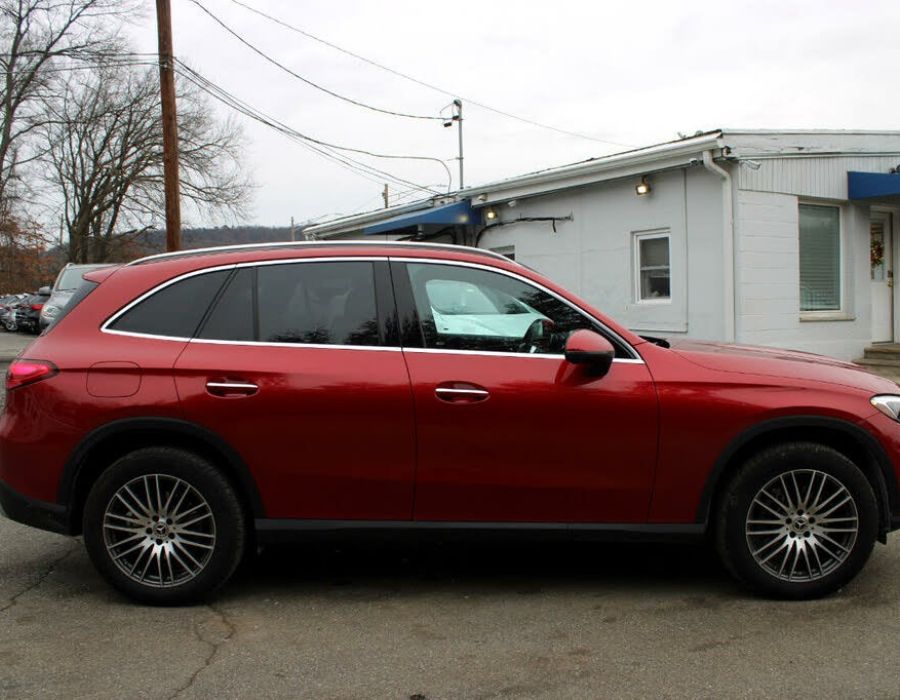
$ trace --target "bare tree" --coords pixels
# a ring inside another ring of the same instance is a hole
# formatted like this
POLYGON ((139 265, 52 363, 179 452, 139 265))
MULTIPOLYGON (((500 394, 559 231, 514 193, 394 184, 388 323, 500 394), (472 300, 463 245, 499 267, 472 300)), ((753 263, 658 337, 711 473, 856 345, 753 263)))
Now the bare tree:
MULTIPOLYGON (((61 202, 69 240, 69 260, 80 262, 112 260, 125 256, 128 243, 137 234, 158 224, 164 201, 162 161, 163 157, 158 78, 154 71, 112 65, 88 74, 72 74, 60 93, 46 107, 49 118, 41 129, 45 147, 47 195, 61 202)), ((250 193, 249 181, 240 168, 240 132, 232 121, 217 121, 202 94, 194 88, 179 93, 179 136, 182 198, 201 212, 239 214, 250 193)))
POLYGON ((122 16, 135 6, 134 0, 0 0, 0 152, 0 206, 6 207, 10 193, 10 184, 16 180, 20 168, 40 156, 40 152, 32 149, 36 142, 30 137, 48 120, 43 108, 43 99, 54 91, 62 73, 106 58, 118 23, 109 19, 122 16))

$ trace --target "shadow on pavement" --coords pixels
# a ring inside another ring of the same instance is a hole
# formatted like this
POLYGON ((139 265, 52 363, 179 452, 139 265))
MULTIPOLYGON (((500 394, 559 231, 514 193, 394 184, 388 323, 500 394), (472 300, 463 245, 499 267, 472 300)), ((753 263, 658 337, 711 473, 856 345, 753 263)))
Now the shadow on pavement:
POLYGON ((740 593, 740 589, 722 568, 711 549, 703 545, 633 543, 559 542, 479 542, 450 540, 407 543, 368 541, 318 542, 293 545, 267 545, 254 556, 249 556, 227 588, 227 597, 252 593, 281 592, 288 588, 306 590, 337 587, 376 587, 411 593, 421 590, 468 588, 489 592, 536 592, 550 589, 623 590, 696 589, 698 593, 712 589, 740 593))

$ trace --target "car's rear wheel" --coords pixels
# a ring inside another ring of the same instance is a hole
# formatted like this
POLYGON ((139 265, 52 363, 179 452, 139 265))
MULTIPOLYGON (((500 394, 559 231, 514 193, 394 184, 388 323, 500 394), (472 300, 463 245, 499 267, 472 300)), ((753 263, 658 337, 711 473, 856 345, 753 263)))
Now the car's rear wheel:
POLYGON ((773 597, 799 599, 823 596, 841 588, 861 570, 871 553, 878 530, 878 506, 871 484, 855 464, 835 449, 812 443, 789 443, 764 450, 746 462, 728 485, 720 501, 716 526, 716 544, 726 568, 756 592, 773 597))
POLYGON ((241 560, 246 540, 244 517, 237 495, 227 479, 209 462, 189 451, 166 447, 151 447, 137 450, 121 458, 103 473, 91 490, 85 506, 83 523, 85 544, 95 566, 114 587, 138 601, 154 604, 183 604, 207 597, 227 581, 241 560))

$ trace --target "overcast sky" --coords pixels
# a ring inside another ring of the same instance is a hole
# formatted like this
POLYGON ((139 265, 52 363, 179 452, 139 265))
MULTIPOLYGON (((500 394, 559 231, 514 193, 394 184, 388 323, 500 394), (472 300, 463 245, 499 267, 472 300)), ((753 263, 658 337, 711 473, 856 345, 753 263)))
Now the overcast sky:
MULTIPOLYGON (((900 26, 900 3, 826 0, 733 2, 609 1, 458 0, 448 3, 396 0, 365 1, 241 0, 251 6, 332 43, 461 96, 464 100, 465 182, 466 186, 662 141, 716 127, 777 128, 900 129, 900 96, 896 79, 900 45, 892 29, 900 26), (539 122, 593 137, 596 141, 557 133, 492 113, 467 102, 466 98, 539 122)), ((282 72, 236 40, 188 0, 172 0, 175 54, 208 78, 246 102, 299 131, 330 143, 386 153, 453 159, 457 154, 457 131, 439 122, 388 116, 337 100, 282 72)), ((246 164, 257 184, 250 221, 266 225, 288 225, 291 215, 300 222, 381 207, 382 184, 362 178, 257 123, 239 116, 246 138, 246 164)), ((297 73, 333 91, 382 109, 437 116, 452 98, 362 62, 269 21, 228 0, 201 0, 204 5, 248 40, 297 73)), ((416 184, 447 191, 447 174, 437 162, 362 159, 416 184)), ((152 9, 132 29, 139 51, 156 51, 155 15, 152 9)), ((456 160, 449 160, 454 189, 458 186, 456 160)))

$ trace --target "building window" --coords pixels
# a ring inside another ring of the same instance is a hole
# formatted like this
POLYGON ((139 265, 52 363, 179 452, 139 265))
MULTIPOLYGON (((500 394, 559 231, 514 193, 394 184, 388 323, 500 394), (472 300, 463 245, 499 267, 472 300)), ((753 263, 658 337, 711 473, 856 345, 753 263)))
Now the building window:
POLYGON ((801 311, 832 311, 841 309, 841 284, 840 275, 841 267, 840 244, 840 208, 835 206, 800 204, 799 209, 799 249, 800 307, 801 311))
POLYGON ((667 301, 671 299, 670 236, 667 230, 634 234, 634 243, 635 275, 636 289, 636 300, 640 302, 667 301))

